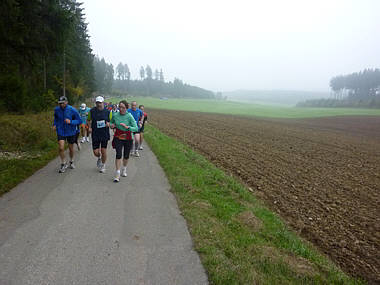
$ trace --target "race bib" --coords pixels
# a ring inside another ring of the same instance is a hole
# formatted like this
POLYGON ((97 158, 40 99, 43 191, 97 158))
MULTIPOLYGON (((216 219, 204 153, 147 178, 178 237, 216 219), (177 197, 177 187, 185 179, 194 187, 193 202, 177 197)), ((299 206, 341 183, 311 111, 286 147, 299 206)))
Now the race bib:
POLYGON ((105 120, 100 120, 102 121, 97 121, 97 128, 102 128, 106 127, 105 120))

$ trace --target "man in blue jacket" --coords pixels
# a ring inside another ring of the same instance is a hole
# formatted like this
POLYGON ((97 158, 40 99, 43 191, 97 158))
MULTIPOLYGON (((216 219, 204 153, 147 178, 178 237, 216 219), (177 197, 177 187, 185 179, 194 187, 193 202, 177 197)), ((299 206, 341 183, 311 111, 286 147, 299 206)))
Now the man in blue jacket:
POLYGON ((59 172, 63 174, 68 166, 73 170, 75 168, 73 160, 74 156, 74 148, 73 144, 76 143, 76 133, 77 127, 82 121, 78 112, 74 107, 68 105, 68 99, 64 96, 60 96, 58 103, 60 105, 55 108, 54 113, 53 129, 57 131, 57 135, 59 150, 59 155, 61 159, 61 164, 59 172), (69 142, 68 143, 70 160, 69 165, 66 164, 64 146, 65 141, 69 142))

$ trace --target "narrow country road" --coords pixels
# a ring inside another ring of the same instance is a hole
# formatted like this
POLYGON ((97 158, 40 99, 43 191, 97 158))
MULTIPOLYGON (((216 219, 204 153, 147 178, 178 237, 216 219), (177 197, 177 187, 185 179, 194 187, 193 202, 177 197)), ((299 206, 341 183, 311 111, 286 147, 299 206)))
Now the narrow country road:
POLYGON ((112 182, 114 167, 114 151, 110 147, 108 151, 109 156, 106 174, 99 174, 96 168, 96 160, 91 153, 91 146, 87 143, 76 157, 76 170, 68 170, 63 174, 58 173, 59 160, 55 159, 24 182, 0 198, 0 285, 44 284, 207 284, 207 277, 198 256, 192 247, 192 242, 184 220, 179 211, 167 180, 153 153, 145 146, 140 158, 131 158, 128 167, 128 177, 124 178, 117 184, 112 182))

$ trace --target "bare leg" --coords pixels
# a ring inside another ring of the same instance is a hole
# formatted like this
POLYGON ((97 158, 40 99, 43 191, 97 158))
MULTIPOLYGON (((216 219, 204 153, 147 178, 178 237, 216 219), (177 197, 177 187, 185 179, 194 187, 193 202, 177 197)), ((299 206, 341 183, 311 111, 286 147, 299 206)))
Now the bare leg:
POLYGON ((115 163, 116 171, 120 171, 121 165, 121 159, 115 159, 115 163))
POLYGON ((70 161, 73 161, 74 153, 74 145, 73 144, 69 144, 69 149, 70 161))
POLYGON ((62 164, 65 163, 65 157, 64 142, 66 141, 62 140, 59 140, 58 143, 58 147, 60 148, 58 148, 60 159, 61 157, 61 162, 62 164))
POLYGON ((142 145, 144 138, 144 133, 141 132, 140 135, 140 145, 142 145))
POLYGON ((93 151, 94 155, 98 158, 100 158, 100 149, 94 149, 93 151))
MULTIPOLYGON (((128 163, 128 159, 123 159, 123 166, 126 167, 128 163)), ((119 168, 120 170, 120 167, 119 168)))
POLYGON ((107 159, 107 149, 105 148, 101 148, 101 156, 102 162, 104 165, 107 159))
POLYGON ((135 146, 134 150, 138 150, 140 142, 140 134, 135 134, 135 138, 134 136, 135 142, 135 146))

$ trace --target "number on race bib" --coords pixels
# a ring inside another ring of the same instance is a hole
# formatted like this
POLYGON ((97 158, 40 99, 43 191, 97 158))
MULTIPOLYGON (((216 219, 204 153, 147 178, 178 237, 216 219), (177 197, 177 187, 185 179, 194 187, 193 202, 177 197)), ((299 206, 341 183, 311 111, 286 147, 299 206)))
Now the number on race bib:
POLYGON ((102 121, 97 121, 97 128, 104 128, 106 126, 105 121, 106 120, 100 120, 102 121))

